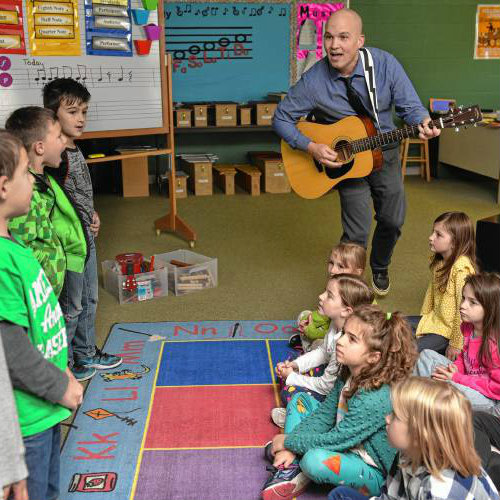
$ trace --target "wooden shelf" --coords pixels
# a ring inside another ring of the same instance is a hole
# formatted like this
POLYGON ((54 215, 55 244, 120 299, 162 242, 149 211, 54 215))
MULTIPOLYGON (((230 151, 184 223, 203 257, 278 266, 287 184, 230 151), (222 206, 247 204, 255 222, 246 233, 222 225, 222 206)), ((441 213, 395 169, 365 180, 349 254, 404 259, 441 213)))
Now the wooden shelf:
POLYGON ((221 127, 214 126, 202 127, 175 127, 175 133, 180 134, 189 134, 212 133, 225 133, 234 132, 238 133, 247 132, 274 132, 272 126, 266 126, 251 125, 247 126, 221 127))
POLYGON ((108 162, 111 161, 119 161, 125 159, 142 157, 153 156, 165 155, 172 154, 172 149, 158 149, 156 150, 146 150, 133 152, 129 153, 117 154, 102 157, 98 158, 87 158, 86 161, 88 164, 108 162))

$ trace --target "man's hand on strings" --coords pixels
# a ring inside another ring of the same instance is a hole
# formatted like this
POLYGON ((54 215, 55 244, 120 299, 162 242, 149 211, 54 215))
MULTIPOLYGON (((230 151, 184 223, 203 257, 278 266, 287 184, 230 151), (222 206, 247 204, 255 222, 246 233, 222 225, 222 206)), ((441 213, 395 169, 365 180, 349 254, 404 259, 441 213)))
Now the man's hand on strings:
POLYGON ((338 154, 327 145, 310 142, 307 149, 310 154, 320 163, 325 166, 335 168, 342 166, 342 164, 336 161, 338 156, 338 154))
POLYGON ((442 130, 436 127, 429 127, 431 120, 430 118, 425 118, 422 123, 418 125, 419 134, 419 138, 423 140, 431 139, 440 135, 441 131, 442 130))

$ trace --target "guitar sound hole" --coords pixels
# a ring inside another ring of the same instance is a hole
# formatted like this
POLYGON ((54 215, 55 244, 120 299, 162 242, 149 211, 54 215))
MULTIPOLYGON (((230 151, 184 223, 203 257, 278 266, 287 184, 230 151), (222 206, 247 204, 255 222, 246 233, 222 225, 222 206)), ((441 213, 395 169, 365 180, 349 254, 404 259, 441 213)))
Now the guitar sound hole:
POLYGON ((346 162, 352 159, 353 151, 352 153, 352 148, 351 144, 347 141, 345 140, 341 140, 335 145, 334 150, 337 152, 338 156, 338 161, 341 162, 346 162))

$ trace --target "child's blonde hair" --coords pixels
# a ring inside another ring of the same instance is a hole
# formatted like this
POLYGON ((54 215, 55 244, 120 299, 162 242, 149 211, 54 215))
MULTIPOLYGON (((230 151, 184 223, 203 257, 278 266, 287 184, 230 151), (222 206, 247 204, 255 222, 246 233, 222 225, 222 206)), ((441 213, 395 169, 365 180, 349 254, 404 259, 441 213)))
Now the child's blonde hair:
POLYGON ((411 445, 411 450, 408 456, 403 457, 403 463, 411 466, 414 472, 418 466, 423 466, 434 476, 440 479, 440 471, 447 469, 456 471, 465 477, 480 475, 480 459, 475 451, 473 433, 471 406, 467 398, 449 383, 420 377, 411 377, 394 386, 391 393, 394 414, 399 419, 407 424, 411 445))
POLYGON ((493 343, 496 344, 496 349, 500 354, 500 275, 495 273, 481 273, 467 276, 464 286, 469 285, 476 299, 483 307, 484 313, 482 339, 479 355, 479 359, 482 364, 491 363, 492 359, 491 347, 493 349, 493 343))
POLYGON ((432 270, 438 263, 443 262, 443 266, 437 271, 436 276, 439 289, 444 293, 448 281, 452 266, 460 256, 467 256, 477 272, 476 262, 475 237, 474 227, 472 222, 468 215, 462 212, 445 212, 435 219, 434 224, 438 223, 442 223, 446 231, 451 235, 452 241, 452 251, 449 258, 445 260, 440 254, 435 253, 430 264, 432 270))
POLYGON ((343 304, 352 308, 365 304, 371 304, 374 299, 374 293, 373 291, 364 280, 364 279, 357 275, 344 273, 333 275, 328 279, 337 282, 338 286, 339 294, 343 304))
MULTIPOLYGON (((348 321, 356 318, 366 325, 366 329, 363 329, 363 340, 366 344, 369 352, 380 352, 380 357, 379 361, 363 368, 358 375, 352 377, 346 396, 350 398, 358 389, 370 390, 379 388, 384 384, 391 384, 407 377, 411 374, 418 355, 411 328, 404 316, 400 312, 385 313, 376 305, 363 305, 355 308, 348 321)), ((346 381, 351 375, 347 366, 342 366, 340 373, 341 378, 346 381)))
POLYGON ((342 242, 332 248, 331 254, 334 254, 343 267, 351 269, 359 269, 364 272, 366 265, 366 249, 362 246, 356 243, 350 242, 342 242))

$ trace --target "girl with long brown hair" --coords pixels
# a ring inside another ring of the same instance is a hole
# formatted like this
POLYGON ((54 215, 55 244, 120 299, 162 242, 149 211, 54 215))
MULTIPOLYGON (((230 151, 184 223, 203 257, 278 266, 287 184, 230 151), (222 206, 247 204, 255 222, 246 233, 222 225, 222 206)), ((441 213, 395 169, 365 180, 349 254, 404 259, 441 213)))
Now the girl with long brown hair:
POLYGON ((416 331, 419 352, 425 349, 431 349, 445 355, 451 360, 455 360, 462 348, 463 338, 460 328, 460 318, 459 309, 463 285, 467 276, 476 272, 475 240, 473 223, 464 212, 445 212, 434 221, 433 230, 429 238, 430 248, 434 255, 430 265, 432 277, 425 296, 421 311, 421 318, 416 331))
POLYGON ((460 308, 461 322, 461 330, 464 340, 463 350, 454 362, 434 351, 428 350, 422 351, 416 366, 416 374, 433 378, 437 380, 450 381, 469 399, 474 409, 500 414, 500 276, 493 273, 483 273, 475 275, 471 275, 466 278, 460 308))
POLYGON ((302 492, 310 481, 335 485, 350 484, 372 495, 378 495, 397 452, 389 445, 385 428, 385 418, 392 410, 390 395, 390 385, 407 377, 412 371, 417 354, 410 326, 400 313, 384 313, 377 305, 358 306, 345 322, 342 335, 336 342, 336 358, 341 367, 333 389, 322 404, 306 393, 296 394, 288 405, 284 434, 279 434, 274 437, 270 451, 265 456, 272 461, 271 474, 262 491, 263 500, 290 500, 302 492))

